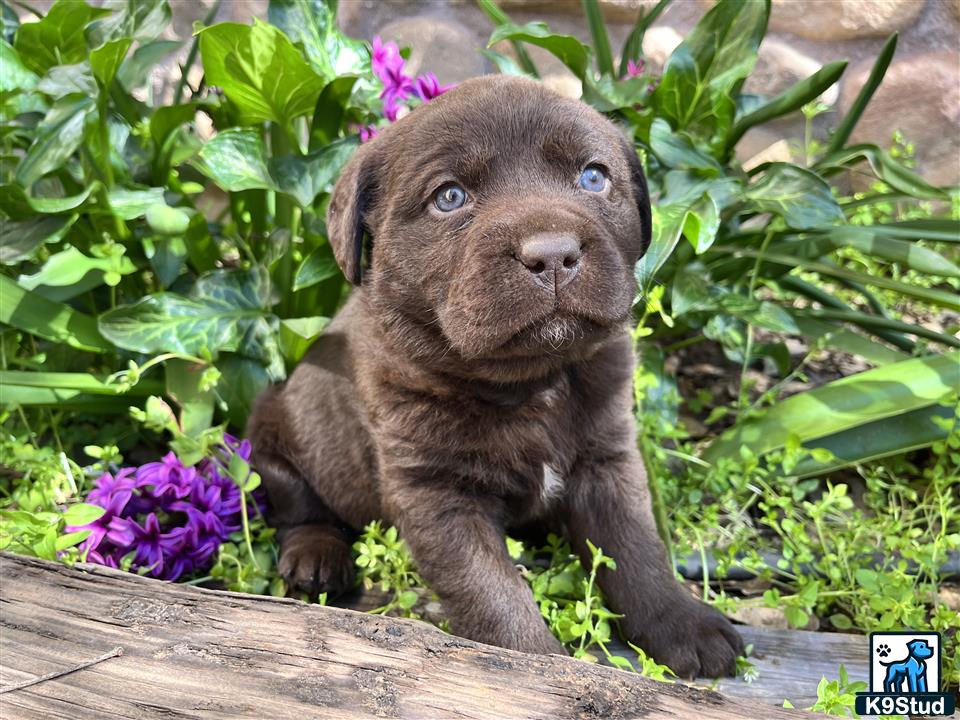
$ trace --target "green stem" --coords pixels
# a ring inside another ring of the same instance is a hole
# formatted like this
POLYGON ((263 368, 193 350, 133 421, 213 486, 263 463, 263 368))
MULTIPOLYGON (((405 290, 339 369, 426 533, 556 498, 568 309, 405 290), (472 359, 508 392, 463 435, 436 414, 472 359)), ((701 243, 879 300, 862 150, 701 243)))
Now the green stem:
MULTIPOLYGON (((181 66, 181 76, 176 88, 173 98, 175 105, 181 102, 183 90, 186 83, 187 73, 195 61, 198 50, 199 36, 194 36, 185 64, 181 66)), ((221 0, 215 0, 210 10, 204 18, 202 23, 205 27, 209 25, 218 12, 220 6, 221 0)))
MULTIPOLYGON (((752 355, 754 339, 753 332, 753 324, 748 321, 745 347, 742 362, 738 398, 738 410, 742 411, 746 405, 747 401, 746 377, 752 355)), ((774 235, 773 231, 768 231, 764 237, 760 250, 757 254, 751 275, 748 290, 748 298, 753 299, 758 281, 760 267, 766 250, 774 235)))

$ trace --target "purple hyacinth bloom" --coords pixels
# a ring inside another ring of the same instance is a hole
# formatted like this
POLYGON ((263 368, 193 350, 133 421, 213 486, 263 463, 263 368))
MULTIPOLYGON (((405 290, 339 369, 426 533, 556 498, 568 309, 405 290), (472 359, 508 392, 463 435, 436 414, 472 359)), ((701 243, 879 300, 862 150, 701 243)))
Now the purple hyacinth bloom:
POLYGON ((358 131, 361 143, 365 143, 376 137, 379 133, 375 125, 370 125, 362 126, 358 126, 358 131))
POLYGON ((122 499, 119 510, 115 511, 119 514, 130 499, 136 484, 134 477, 132 477, 135 472, 135 468, 123 468, 114 475, 106 472, 98 479, 93 488, 88 494, 86 502, 106 508, 117 498, 122 499))
POLYGON ((456 85, 441 85, 433 72, 429 72, 424 75, 418 76, 415 82, 415 88, 418 95, 424 102, 428 102, 437 97, 454 88, 456 85))
POLYGON ((631 77, 636 77, 642 75, 645 69, 645 62, 642 58, 636 61, 629 59, 627 66, 627 75, 631 77))
POLYGON ((151 495, 155 498, 166 504, 185 497, 190 493, 197 475, 196 469, 184 466, 174 453, 170 452, 159 462, 147 463, 136 470, 137 486, 143 488, 152 487, 151 495))
MULTIPOLYGON (((87 501, 104 508, 105 512, 101 517, 88 524, 80 526, 66 526, 66 532, 89 530, 91 534, 78 546, 81 552, 97 551, 101 544, 110 532, 110 524, 122 514, 130 496, 124 489, 105 498, 102 495, 93 503, 88 495, 87 501)), ((113 482, 113 477, 104 484, 104 488, 113 482)))

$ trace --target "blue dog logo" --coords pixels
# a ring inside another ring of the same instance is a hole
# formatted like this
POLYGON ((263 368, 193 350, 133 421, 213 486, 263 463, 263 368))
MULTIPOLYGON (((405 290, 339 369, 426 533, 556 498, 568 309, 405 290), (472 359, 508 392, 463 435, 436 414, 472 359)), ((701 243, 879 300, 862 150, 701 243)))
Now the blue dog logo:
POLYGON ((908 654, 906 658, 898 661, 888 662, 880 661, 886 669, 886 674, 883 684, 884 692, 891 693, 927 693, 927 666, 926 661, 933 656, 934 650, 925 639, 914 639, 907 643, 908 654), (905 682, 907 687, 903 687, 905 682))

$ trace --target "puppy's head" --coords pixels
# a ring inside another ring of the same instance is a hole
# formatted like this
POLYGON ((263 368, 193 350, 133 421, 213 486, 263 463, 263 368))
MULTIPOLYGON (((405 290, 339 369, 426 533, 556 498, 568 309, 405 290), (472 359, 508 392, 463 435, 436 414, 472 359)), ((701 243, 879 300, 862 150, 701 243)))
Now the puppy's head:
POLYGON ((628 315, 634 294, 633 267, 650 241, 650 209, 645 181, 634 149, 608 120, 582 103, 560 97, 533 81, 502 76, 472 79, 407 116, 357 151, 335 187, 328 213, 329 239, 346 277, 364 286, 368 299, 390 327, 426 346, 431 332, 437 341, 431 352, 467 363, 486 363, 544 357, 561 358, 598 341, 628 315))

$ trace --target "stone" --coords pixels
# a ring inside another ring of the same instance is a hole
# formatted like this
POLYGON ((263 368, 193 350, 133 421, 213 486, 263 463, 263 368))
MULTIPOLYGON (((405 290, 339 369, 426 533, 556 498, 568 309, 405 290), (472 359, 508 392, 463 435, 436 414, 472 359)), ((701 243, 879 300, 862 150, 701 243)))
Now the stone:
POLYGON ((960 19, 960 0, 949 0, 950 7, 951 7, 955 15, 960 19))
POLYGON ((411 52, 406 65, 406 72, 413 76, 427 72, 434 72, 442 84, 458 83, 475 76, 488 72, 488 62, 478 51, 478 45, 475 34, 458 22, 425 16, 415 16, 396 20, 385 25, 377 32, 384 41, 395 41, 401 48, 409 47, 411 52))
POLYGON ((547 87, 562 96, 574 99, 580 99, 582 92, 582 82, 570 72, 565 73, 553 73, 541 76, 542 83, 547 87))
MULTIPOLYGON (((915 144, 917 168, 927 181, 939 185, 953 185, 960 182, 960 71, 955 52, 947 49, 916 54, 893 62, 852 134, 850 143, 873 143, 885 149, 889 148, 894 130, 901 130, 906 140, 915 144)), ((851 70, 842 88, 840 106, 843 113, 848 111, 870 73, 873 61, 868 59, 851 70)))
MULTIPOLYGON (((757 64, 745 83, 745 91, 770 98, 775 96, 821 69, 822 64, 813 58, 806 55, 784 42, 767 37, 761 45, 757 64)), ((835 84, 823 93, 819 99, 830 107, 837 103, 839 95, 839 84, 835 84)))
POLYGON ((828 41, 867 37, 886 36, 893 32, 907 28, 915 22, 923 10, 924 0, 773 0, 770 21, 770 30, 791 33, 811 40, 828 41))
POLYGON ((734 613, 729 615, 730 618, 746 625, 772 629, 787 630, 791 627, 782 609, 762 606, 742 604, 734 613))
POLYGON ((676 30, 668 26, 653 26, 647 30, 644 36, 643 47, 643 54, 646 61, 651 63, 659 69, 663 67, 669 57, 678 45, 682 42, 683 38, 676 30))
MULTIPOLYGON (((521 12, 582 15, 583 11, 582 0, 499 0, 500 7, 509 12, 521 12)), ((646 11, 656 5, 657 0, 597 0, 604 18, 607 22, 635 22, 641 10, 646 11)))

